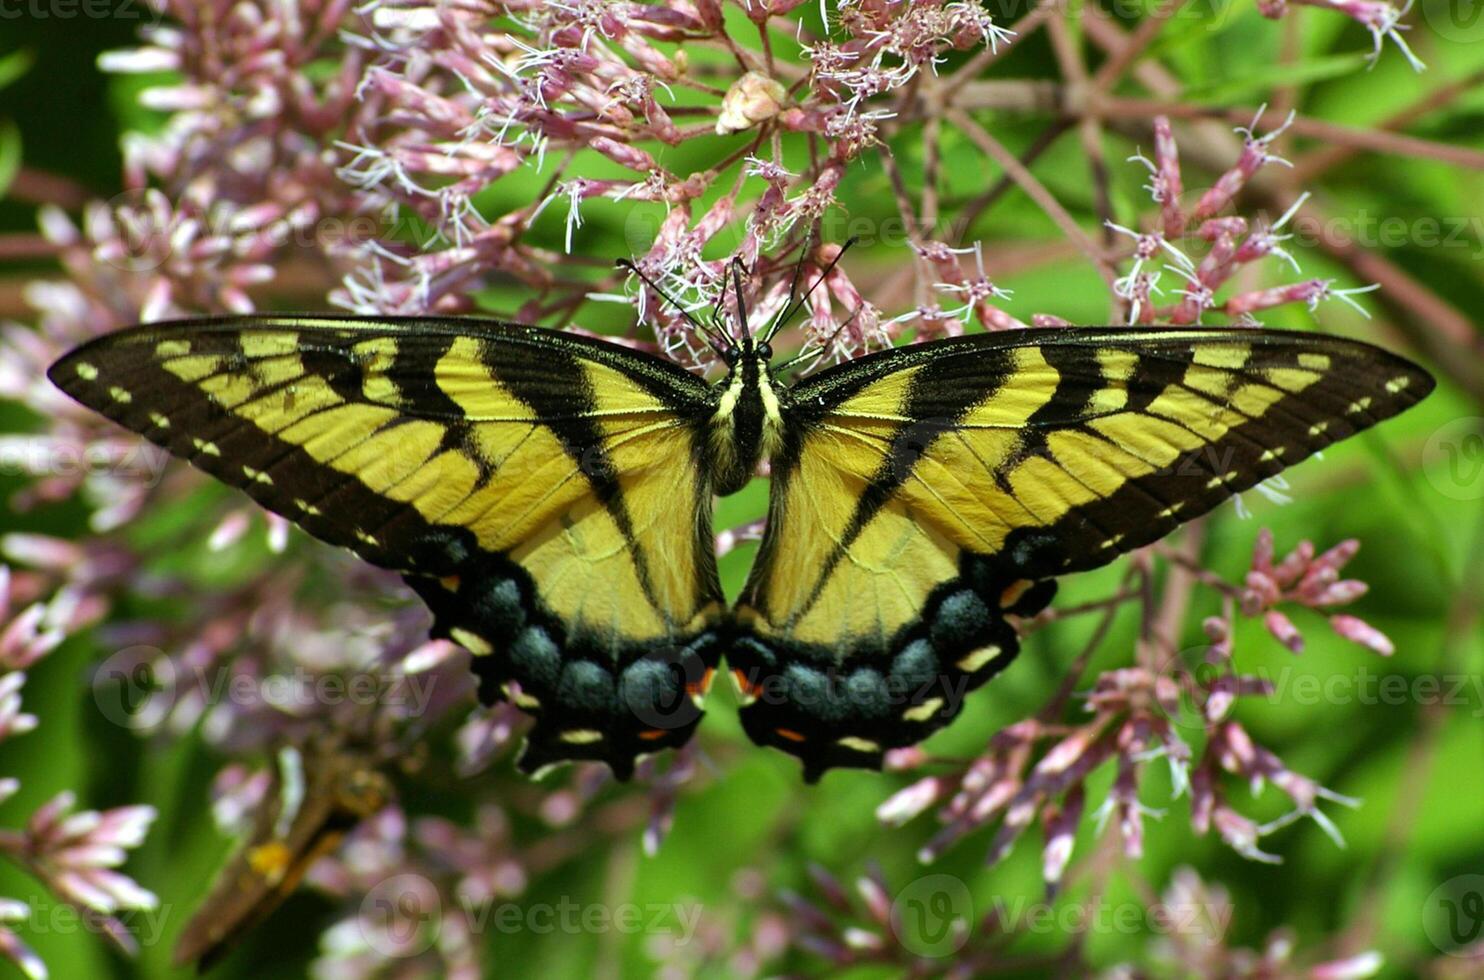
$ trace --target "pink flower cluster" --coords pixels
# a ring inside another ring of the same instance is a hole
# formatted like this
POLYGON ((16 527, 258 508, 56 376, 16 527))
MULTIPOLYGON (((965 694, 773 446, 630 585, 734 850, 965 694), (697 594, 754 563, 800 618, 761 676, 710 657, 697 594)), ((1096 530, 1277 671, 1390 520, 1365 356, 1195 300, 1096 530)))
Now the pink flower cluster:
MULTIPOLYGON (((976 759, 945 772, 925 775, 884 802, 876 813, 882 822, 897 827, 936 806, 942 827, 918 854, 927 863, 956 843, 988 825, 997 827, 989 845, 989 862, 1001 861, 1021 834, 1040 820, 1043 838, 1043 877, 1053 891, 1063 879, 1087 802, 1087 779, 1110 763, 1116 775, 1103 800, 1094 807, 1097 826, 1114 819, 1125 856, 1135 859, 1143 854, 1144 817, 1164 815, 1140 799, 1149 764, 1162 759, 1174 797, 1188 796, 1192 827, 1201 834, 1213 829, 1233 850, 1255 860, 1279 860, 1258 848, 1259 839, 1301 817, 1310 817, 1338 842, 1340 833, 1317 806, 1321 799, 1352 806, 1356 803, 1287 768, 1277 755, 1257 743, 1232 713, 1239 697, 1273 697, 1273 686, 1266 678, 1238 673, 1233 654, 1234 615, 1260 618, 1277 639, 1298 653, 1302 645, 1296 626, 1272 606, 1283 600, 1326 609, 1361 597, 1364 584, 1339 578, 1339 570, 1354 554, 1358 544, 1348 540, 1316 557, 1312 543, 1305 541, 1275 567, 1271 532, 1262 530, 1245 586, 1233 585, 1202 569, 1200 581, 1221 596, 1227 615, 1208 618, 1202 626, 1211 642, 1197 650, 1196 663, 1154 640, 1139 644, 1136 665, 1103 671, 1083 698, 1084 721, 1062 722, 1065 688, 1038 714, 1000 730, 976 759), (1256 793, 1269 783, 1290 799, 1293 809, 1280 819, 1261 824, 1231 806, 1224 786, 1228 776, 1244 782, 1256 793)), ((1355 616, 1334 614, 1330 621, 1339 634, 1385 654, 1391 650, 1384 636, 1355 616)), ((888 765, 903 770, 939 768, 934 759, 918 747, 891 753, 888 765)), ((1096 604, 1107 616, 1140 596, 1130 591, 1096 604)))
POLYGON ((1129 304, 1129 324, 1195 324, 1211 311, 1236 322, 1258 326, 1257 312, 1292 303, 1305 303, 1311 311, 1326 299, 1338 298, 1368 316, 1352 298, 1354 294, 1372 291, 1375 286, 1336 290, 1332 280, 1315 279, 1236 293, 1220 302, 1216 295, 1243 267, 1268 258, 1280 259, 1299 272, 1298 262, 1281 244, 1292 236, 1279 234, 1307 199, 1306 193, 1277 221, 1252 223, 1230 211, 1237 195, 1261 168, 1271 163, 1289 165, 1270 151, 1271 144, 1287 129, 1287 124, 1260 137, 1255 134, 1262 110, 1249 128, 1236 131, 1244 137, 1241 157, 1187 208, 1178 151, 1169 120, 1161 116, 1154 120, 1154 161, 1139 154, 1132 158, 1147 167, 1151 180, 1146 186, 1159 209, 1155 227, 1144 233, 1109 222, 1109 227, 1134 241, 1133 264, 1128 274, 1114 283, 1115 293, 1129 304), (1186 283, 1176 294, 1184 298, 1174 304, 1161 306, 1154 302, 1163 272, 1171 272, 1186 283), (1189 255, 1192 245, 1205 249, 1199 261, 1189 255), (1169 260, 1154 268, 1157 259, 1169 260))
MULTIPOLYGON (((1240 598, 1242 614, 1252 617, 1261 615, 1268 630, 1295 654, 1303 650, 1303 636, 1285 613, 1275 607, 1284 601, 1322 611, 1357 600, 1369 590, 1366 583, 1352 579, 1340 579, 1341 569, 1359 551, 1360 543, 1354 539, 1343 541, 1316 557, 1313 544, 1305 539, 1278 563, 1274 563, 1273 537, 1270 531, 1262 529, 1240 598)), ((1328 620, 1338 634, 1383 656, 1389 656, 1395 651, 1392 642, 1383 633, 1356 616, 1334 612, 1328 620)), ((1219 642, 1230 642, 1222 626, 1213 624, 1209 628, 1219 642)))

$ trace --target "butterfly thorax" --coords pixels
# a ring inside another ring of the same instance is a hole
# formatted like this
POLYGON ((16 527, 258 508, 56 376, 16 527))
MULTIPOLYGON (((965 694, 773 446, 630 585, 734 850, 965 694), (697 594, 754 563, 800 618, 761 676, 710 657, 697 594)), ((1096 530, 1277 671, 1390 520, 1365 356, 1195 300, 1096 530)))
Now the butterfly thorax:
POLYGON ((766 345, 755 346, 745 341, 744 346, 736 355, 727 376, 716 384, 719 396, 710 424, 710 441, 713 487, 716 493, 723 496, 737 492, 748 482, 762 459, 770 457, 782 441, 783 423, 779 397, 768 362, 771 352, 766 345))

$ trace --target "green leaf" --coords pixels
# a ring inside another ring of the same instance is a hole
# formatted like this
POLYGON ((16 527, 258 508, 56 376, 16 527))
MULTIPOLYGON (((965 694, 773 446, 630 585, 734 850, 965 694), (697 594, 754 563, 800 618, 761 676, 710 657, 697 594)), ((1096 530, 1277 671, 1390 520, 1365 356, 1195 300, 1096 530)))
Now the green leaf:
POLYGON ((30 68, 34 60, 31 52, 24 50, 18 50, 0 57, 0 89, 2 89, 26 73, 30 68))
POLYGON ((20 168, 22 152, 22 143, 19 128, 12 122, 0 119, 0 198, 5 195, 20 168))

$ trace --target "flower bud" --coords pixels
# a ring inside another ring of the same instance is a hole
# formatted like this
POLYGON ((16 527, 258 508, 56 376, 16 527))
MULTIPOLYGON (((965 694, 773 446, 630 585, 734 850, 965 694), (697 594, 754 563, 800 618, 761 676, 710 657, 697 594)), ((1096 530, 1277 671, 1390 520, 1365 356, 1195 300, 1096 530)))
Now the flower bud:
POLYGON ((777 81, 759 72, 749 71, 738 79, 729 89, 723 99, 721 113, 716 124, 716 134, 725 135, 741 131, 773 118, 781 112, 787 97, 786 89, 777 81))

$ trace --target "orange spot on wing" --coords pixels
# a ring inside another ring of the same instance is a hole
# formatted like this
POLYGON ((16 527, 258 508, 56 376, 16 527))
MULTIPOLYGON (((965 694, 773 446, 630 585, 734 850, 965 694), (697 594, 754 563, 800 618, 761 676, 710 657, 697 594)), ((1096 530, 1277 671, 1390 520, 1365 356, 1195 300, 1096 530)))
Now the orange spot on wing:
POLYGON ((731 672, 734 679, 739 690, 745 694, 756 697, 762 692, 762 687, 750 683, 746 673, 739 669, 733 669, 731 672))
POLYGON ((775 729, 775 733, 781 737, 796 742, 802 742, 806 740, 804 735, 793 730, 779 727, 775 729))
POLYGON ((687 693, 704 695, 709 692, 714 678, 715 670, 708 667, 705 672, 701 680, 697 683, 688 683, 686 686, 687 693))
POLYGON ((638 733, 638 738, 648 741, 656 740, 664 737, 668 733, 660 729, 649 729, 638 733))

